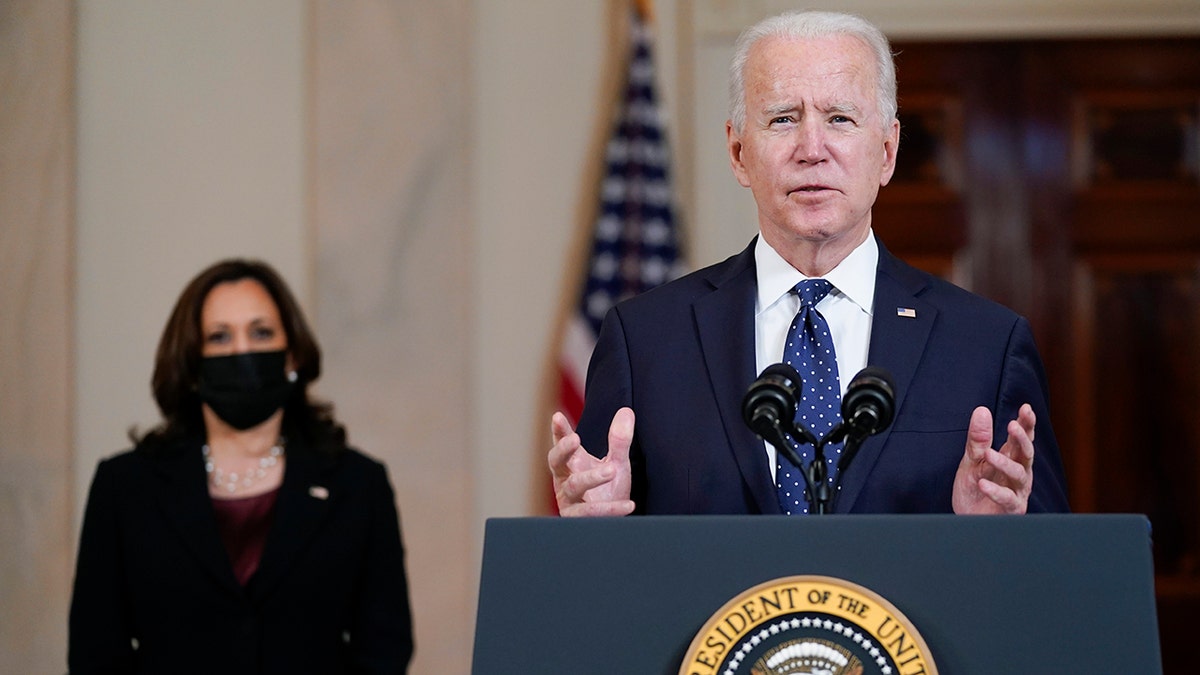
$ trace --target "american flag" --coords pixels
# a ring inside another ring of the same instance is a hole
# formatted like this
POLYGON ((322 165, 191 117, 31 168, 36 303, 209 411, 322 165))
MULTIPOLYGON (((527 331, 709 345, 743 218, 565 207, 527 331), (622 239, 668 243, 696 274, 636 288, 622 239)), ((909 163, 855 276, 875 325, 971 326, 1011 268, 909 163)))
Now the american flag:
POLYGON ((656 100, 651 30, 641 14, 636 11, 632 23, 631 46, 626 81, 617 118, 605 149, 606 168, 599 198, 600 202, 590 245, 586 278, 580 295, 567 321, 559 357, 559 408, 575 425, 582 411, 586 369, 605 313, 618 302, 673 279, 683 272, 669 180, 669 153, 662 116, 656 100))

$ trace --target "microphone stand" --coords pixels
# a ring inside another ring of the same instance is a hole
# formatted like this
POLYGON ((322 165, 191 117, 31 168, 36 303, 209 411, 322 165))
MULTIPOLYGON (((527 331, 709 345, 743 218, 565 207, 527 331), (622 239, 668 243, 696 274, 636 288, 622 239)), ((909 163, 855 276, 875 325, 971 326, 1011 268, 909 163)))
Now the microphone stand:
MULTIPOLYGON (((844 419, 838 422, 820 441, 822 448, 826 443, 844 441, 840 458, 837 464, 837 475, 833 489, 834 494, 839 489, 846 470, 866 439, 890 423, 890 411, 887 421, 880 426, 878 412, 872 412, 867 416, 855 415, 853 419, 848 421, 844 419), (862 426, 865 420, 866 426, 862 426)), ((818 456, 821 450, 817 450, 818 456)))
POLYGON ((840 486, 842 476, 865 439, 861 434, 851 433, 847 425, 841 422, 818 440, 803 426, 781 421, 781 427, 773 437, 765 439, 799 468, 806 485, 806 492, 811 514, 824 515, 830 513, 836 488, 840 486), (825 445, 845 440, 845 444, 837 466, 838 470, 835 487, 828 484, 828 470, 824 451, 825 445), (805 444, 813 445, 813 459, 803 467, 799 454, 791 445, 799 446, 805 444))
POLYGON ((820 516, 828 513, 832 497, 831 489, 828 483, 828 472, 824 455, 824 446, 828 439, 827 435, 813 444, 814 456, 808 467, 804 471, 809 488, 809 495, 810 512, 820 516))
MULTIPOLYGON (((806 492, 810 514, 825 515, 830 511, 833 491, 828 483, 828 471, 824 454, 824 446, 829 442, 836 442, 846 433, 840 424, 820 439, 815 438, 807 429, 788 420, 780 420, 778 424, 772 426, 772 433, 762 436, 781 454, 800 470, 806 485, 806 492), (805 444, 813 445, 814 457, 805 467, 799 454, 793 446, 799 446, 805 444)), ((839 470, 846 463, 844 459, 839 464, 839 470)))

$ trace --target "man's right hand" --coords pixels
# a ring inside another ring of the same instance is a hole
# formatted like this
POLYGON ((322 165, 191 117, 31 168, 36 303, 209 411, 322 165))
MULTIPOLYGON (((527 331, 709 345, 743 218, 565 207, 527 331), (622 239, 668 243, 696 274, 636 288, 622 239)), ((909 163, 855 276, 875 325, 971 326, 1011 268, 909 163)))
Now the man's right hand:
POLYGON ((635 507, 631 497, 631 469, 629 453, 634 431, 634 413, 630 408, 622 407, 614 415, 608 434, 608 452, 604 459, 597 459, 582 447, 581 440, 561 411, 552 415, 552 435, 554 443, 548 455, 548 462, 552 477, 559 514, 566 517, 585 516, 623 516, 632 513, 635 507))

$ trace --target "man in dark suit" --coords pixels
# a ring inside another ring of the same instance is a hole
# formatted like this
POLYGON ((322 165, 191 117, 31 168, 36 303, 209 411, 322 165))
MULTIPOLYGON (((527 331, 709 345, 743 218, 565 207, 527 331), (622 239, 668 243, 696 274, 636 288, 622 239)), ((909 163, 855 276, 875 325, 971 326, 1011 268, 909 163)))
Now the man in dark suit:
MULTIPOLYGON (((758 210, 759 235, 743 253, 616 306, 606 317, 589 369, 585 409, 576 434, 560 413, 551 420, 554 445, 548 456, 561 515, 623 515, 631 513, 781 513, 790 510, 779 489, 789 465, 742 423, 741 404, 745 391, 765 366, 781 361, 793 317, 803 310, 793 287, 812 278, 828 281, 833 289, 813 306, 832 343, 842 395, 852 375, 868 364, 890 370, 895 380, 895 420, 886 431, 867 440, 839 479, 832 512, 1018 513, 1068 510, 1061 460, 1049 421, 1044 373, 1027 322, 1011 311, 906 265, 888 253, 871 231, 871 206, 893 173, 899 140, 894 67, 886 38, 870 23, 842 14, 803 12, 772 17, 746 31, 738 41, 731 71, 731 114, 725 130, 732 169, 738 182, 752 191, 758 210)), ((800 410, 811 405, 808 386, 800 410)))

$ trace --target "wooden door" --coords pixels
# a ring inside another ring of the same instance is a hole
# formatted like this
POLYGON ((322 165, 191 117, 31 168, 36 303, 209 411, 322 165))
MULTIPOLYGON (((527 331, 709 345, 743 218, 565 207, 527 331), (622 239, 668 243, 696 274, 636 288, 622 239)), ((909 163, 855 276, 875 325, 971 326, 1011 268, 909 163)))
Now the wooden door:
POLYGON ((1031 319, 1050 378, 1053 422, 1062 447, 1073 510, 1080 512, 1138 512, 1151 518, 1165 672, 1187 673, 1190 630, 1200 606, 1200 39, 1155 39, 897 44, 902 132, 899 164, 895 181, 881 192, 873 222, 890 249, 912 262, 1012 307, 1031 319))

